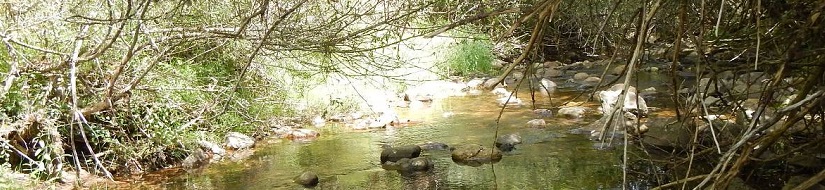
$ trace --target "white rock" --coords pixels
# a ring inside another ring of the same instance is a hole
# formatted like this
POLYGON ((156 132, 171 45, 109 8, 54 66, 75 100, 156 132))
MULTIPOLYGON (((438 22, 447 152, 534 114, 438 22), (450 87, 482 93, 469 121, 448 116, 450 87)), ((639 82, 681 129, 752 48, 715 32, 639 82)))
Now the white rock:
POLYGON ((252 147, 255 143, 254 139, 248 136, 241 133, 235 132, 228 132, 225 138, 226 143, 226 147, 237 150, 238 149, 243 149, 252 147))
POLYGON ((574 106, 576 107, 564 107, 559 109, 557 113, 558 113, 558 115, 575 118, 579 118, 583 117, 585 112, 587 108, 578 106, 574 106))
MULTIPOLYGON (((602 104, 600 108, 605 115, 611 114, 610 112, 618 102, 623 86, 618 86, 622 84, 616 84, 608 90, 598 92, 598 98, 601 100, 602 104)), ((629 111, 638 109, 639 113, 647 113, 648 109, 645 101, 643 97, 639 97, 637 102, 637 97, 635 92, 635 88, 629 87, 629 91, 625 97, 623 111, 629 111)))
POLYGON ((542 127, 546 126, 546 121, 543 119, 535 119, 528 121, 527 124, 530 127, 542 127))
POLYGON ((551 80, 544 78, 540 80, 541 85, 544 87, 549 88, 547 89, 552 88, 556 88, 557 86, 557 84, 551 80))

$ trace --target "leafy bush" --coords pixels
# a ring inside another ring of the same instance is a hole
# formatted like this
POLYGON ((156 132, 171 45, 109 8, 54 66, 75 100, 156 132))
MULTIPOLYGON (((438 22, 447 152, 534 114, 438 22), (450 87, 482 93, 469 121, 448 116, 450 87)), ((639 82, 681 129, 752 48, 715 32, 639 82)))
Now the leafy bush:
POLYGON ((450 53, 447 57, 446 66, 442 66, 441 71, 446 73, 448 75, 466 76, 479 75, 489 75, 496 74, 492 67, 492 63, 494 56, 492 53, 492 46, 489 40, 479 40, 475 39, 473 40, 463 40, 456 46, 451 48, 450 53))

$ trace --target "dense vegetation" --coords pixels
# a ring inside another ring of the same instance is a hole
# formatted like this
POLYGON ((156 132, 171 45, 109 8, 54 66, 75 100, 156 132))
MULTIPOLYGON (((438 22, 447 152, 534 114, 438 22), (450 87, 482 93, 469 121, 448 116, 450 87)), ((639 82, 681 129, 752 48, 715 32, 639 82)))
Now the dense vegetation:
MULTIPOLYGON (((463 37, 436 74, 469 76, 497 74, 501 81, 514 70, 553 59, 566 63, 605 58, 628 67, 624 75, 629 79, 645 64, 666 62, 673 77, 671 92, 686 88, 702 92, 697 96, 672 96, 678 120, 690 124, 699 116, 716 114, 738 116, 743 129, 721 143, 692 138, 689 149, 669 152, 663 160, 671 160, 670 168, 697 160, 712 169, 667 174, 665 178, 649 176, 658 185, 727 186, 734 178, 757 173, 752 180, 768 177, 787 158, 813 149, 823 142, 823 108, 825 69, 823 25, 825 1, 748 0, 744 1, 566 1, 556 0, 534 1, 328 1, 155 1, 151 0, 46 2, 22 0, 0 3, 0 36, 4 40, 0 55, 3 84, 0 94, 0 161, 3 167, 23 171, 45 180, 58 178, 63 170, 83 168, 106 175, 153 170, 181 160, 192 151, 199 139, 219 140, 227 132, 240 132, 256 136, 274 120, 292 120, 326 111, 328 102, 301 101, 307 90, 331 77, 358 77, 379 76, 400 80, 392 71, 415 65, 392 53, 392 48, 412 38, 451 35, 463 37), (720 90, 739 77, 756 71, 767 74, 757 83, 747 83, 745 90, 720 90), (724 101, 710 112, 700 102, 711 96, 724 101), (491 67, 494 58, 509 62, 501 73, 491 67), (751 115, 744 109, 749 101, 756 104, 751 115), (687 72, 699 77, 679 78, 687 72)), ((709 138, 707 128, 697 124, 680 126, 709 138)), ((805 184, 813 185, 825 176, 819 167, 805 184)), ((660 159, 646 154, 635 159, 660 159)))

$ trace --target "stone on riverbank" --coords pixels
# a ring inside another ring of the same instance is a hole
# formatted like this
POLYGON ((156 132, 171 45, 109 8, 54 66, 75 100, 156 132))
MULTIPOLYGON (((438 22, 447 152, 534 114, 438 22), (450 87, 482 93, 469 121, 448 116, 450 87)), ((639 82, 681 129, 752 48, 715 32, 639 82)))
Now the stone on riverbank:
POLYGON ((292 140, 311 140, 321 135, 317 132, 313 130, 307 129, 294 129, 287 134, 286 138, 292 140))
POLYGON ((189 171, 200 168, 208 164, 211 156, 199 148, 197 148, 181 162, 181 166, 185 169, 183 170, 189 171))
POLYGON ((230 148, 235 150, 249 148, 255 145, 255 139, 241 133, 235 132, 228 132, 225 138, 226 147, 230 148))
POLYGON ((463 165, 475 166, 479 166, 486 163, 494 163, 500 161, 502 158, 502 152, 497 149, 493 148, 494 149, 484 147, 480 145, 474 144, 466 144, 451 148, 452 154, 451 153, 452 160, 456 163, 463 165))
POLYGON ((216 162, 221 160, 226 154, 226 150, 220 146, 214 143, 207 141, 202 140, 198 142, 198 143, 201 149, 205 150, 205 152, 208 156, 211 152, 211 160, 208 162, 216 162))

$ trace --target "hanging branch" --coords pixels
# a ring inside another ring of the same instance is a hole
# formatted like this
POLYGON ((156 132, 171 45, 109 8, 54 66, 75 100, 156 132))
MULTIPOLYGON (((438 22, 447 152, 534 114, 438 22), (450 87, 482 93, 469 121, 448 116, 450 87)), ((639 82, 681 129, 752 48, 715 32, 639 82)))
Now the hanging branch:
POLYGON ((532 33, 531 38, 527 46, 522 53, 514 62, 510 64, 502 74, 495 78, 494 82, 490 83, 485 83, 484 86, 485 89, 491 89, 504 80, 514 69, 518 65, 522 63, 529 53, 533 50, 536 45, 541 43, 543 37, 541 35, 539 31, 546 26, 547 23, 552 19, 556 9, 561 2, 560 0, 555 0, 554 2, 542 8, 542 12, 539 16, 539 21, 534 28, 532 33))

